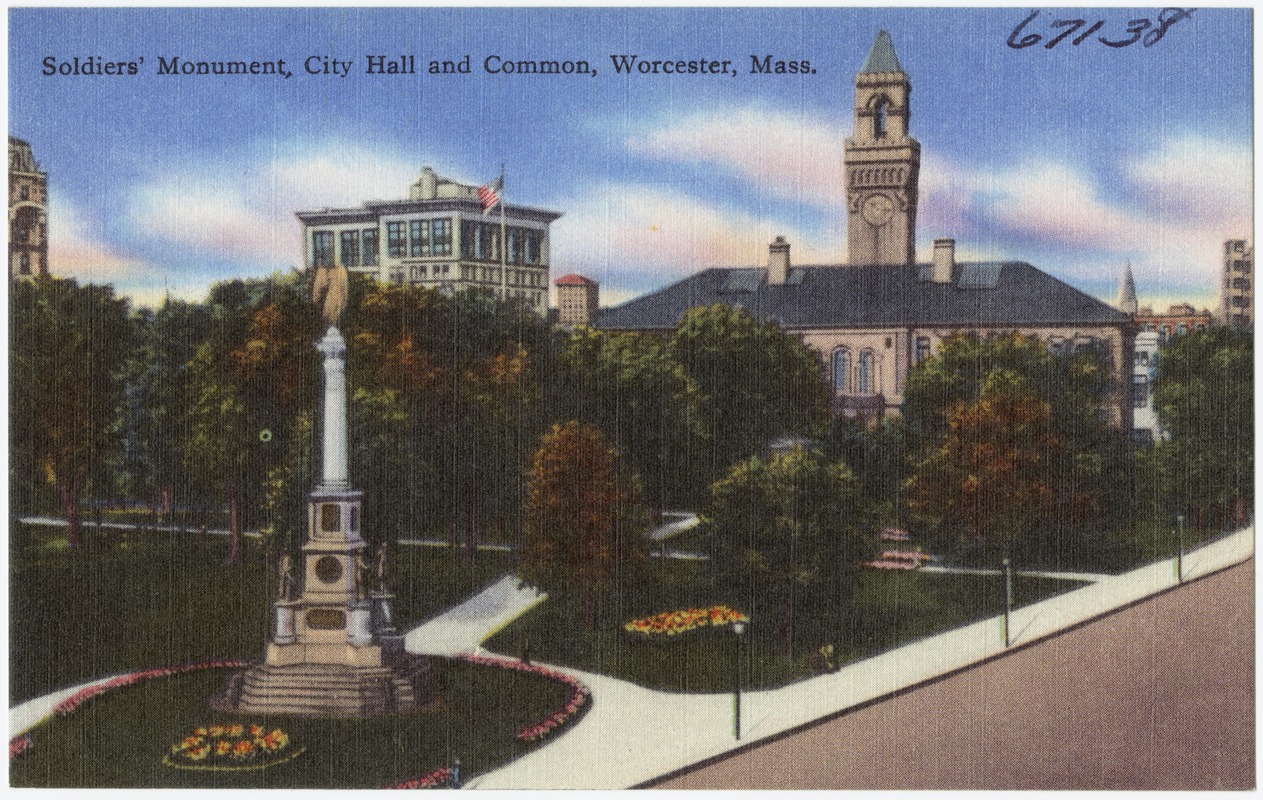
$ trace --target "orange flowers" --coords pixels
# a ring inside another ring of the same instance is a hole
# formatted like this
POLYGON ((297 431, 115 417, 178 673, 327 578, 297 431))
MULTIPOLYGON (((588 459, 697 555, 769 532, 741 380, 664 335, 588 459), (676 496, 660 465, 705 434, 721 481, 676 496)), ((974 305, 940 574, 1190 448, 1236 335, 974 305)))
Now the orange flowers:
POLYGON ((163 763, 176 768, 210 770, 232 770, 259 769, 288 761, 302 753, 303 747, 283 753, 289 745, 289 736, 279 728, 267 733, 262 726, 254 724, 247 726, 240 724, 215 724, 197 728, 189 735, 170 747, 170 752, 163 758, 163 763))
POLYGON ((695 608, 661 613, 656 615, 627 622, 623 627, 630 632, 653 636, 661 635, 672 636, 706 626, 722 626, 737 622, 749 622, 749 617, 725 605, 717 605, 707 608, 695 608))

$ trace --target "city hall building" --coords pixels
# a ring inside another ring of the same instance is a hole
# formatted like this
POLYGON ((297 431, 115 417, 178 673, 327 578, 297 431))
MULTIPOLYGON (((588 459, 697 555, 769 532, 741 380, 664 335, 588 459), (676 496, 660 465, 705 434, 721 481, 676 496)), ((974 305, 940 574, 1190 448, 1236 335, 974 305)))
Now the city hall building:
POLYGON ((1013 332, 1036 336, 1057 353, 1097 351, 1110 371, 1113 390, 1105 409, 1112 423, 1128 431, 1132 424, 1131 377, 1134 325, 1131 317, 1026 263, 1017 261, 958 262, 953 239, 935 239, 931 263, 916 263, 914 250, 921 145, 909 135, 911 85, 898 60, 888 33, 881 31, 856 79, 853 136, 844 143, 848 220, 848 264, 793 265, 788 242, 779 237, 770 245, 767 266, 707 269, 653 293, 615 307, 597 311, 590 324, 606 331, 666 332, 675 327, 687 309, 719 303, 742 308, 759 320, 774 322, 821 355, 837 413, 873 421, 900 409, 909 369, 938 350, 945 338, 964 331, 987 337, 1013 332))
POLYGON ((352 273, 370 275, 382 282, 406 283, 452 292, 471 288, 511 300, 517 299, 542 316, 547 313, 549 284, 549 228, 561 213, 523 206, 502 203, 484 213, 477 186, 465 185, 439 176, 426 166, 410 189, 408 199, 368 201, 361 208, 303 211, 296 214, 303 226, 305 264, 309 268, 339 264, 352 273))

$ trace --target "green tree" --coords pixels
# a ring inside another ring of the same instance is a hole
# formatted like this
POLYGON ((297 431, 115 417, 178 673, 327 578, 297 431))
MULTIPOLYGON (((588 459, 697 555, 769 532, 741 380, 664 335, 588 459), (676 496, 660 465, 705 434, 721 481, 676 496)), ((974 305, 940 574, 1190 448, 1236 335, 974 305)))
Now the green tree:
POLYGON ((293 273, 256 281, 231 281, 213 286, 209 300, 212 336, 200 347, 189 365, 192 395, 185 464, 197 473, 200 484, 221 493, 228 502, 230 539, 228 561, 237 561, 240 554, 240 533, 255 503, 264 506, 266 478, 286 451, 286 442, 298 423, 300 413, 314 407, 317 395, 319 355, 314 346, 320 332, 316 311, 308 300, 305 277, 293 273))
POLYGON ((121 399, 120 370, 130 346, 130 328, 126 301, 115 297, 111 286, 79 285, 73 280, 43 278, 33 281, 20 281, 11 285, 11 343, 10 408, 13 455, 11 462, 11 486, 15 486, 14 497, 24 499, 34 496, 29 482, 41 476, 55 488, 68 523, 67 540, 72 547, 80 543, 79 503, 82 490, 110 447, 109 427, 121 399))
POLYGON ((689 453, 703 446, 699 420, 697 390, 660 338, 633 334, 607 333, 581 327, 565 341, 551 378, 551 409, 557 419, 574 419, 595 424, 614 441, 645 485, 645 497, 657 513, 671 503, 689 503, 687 464, 689 453))
POLYGON ((193 402, 188 367, 198 348, 209 336, 210 312, 205 306, 168 298, 155 313, 144 308, 135 314, 135 344, 123 368, 124 396, 114 429, 121 447, 111 467, 120 477, 131 497, 148 501, 152 508, 167 513, 175 499, 187 501, 192 481, 184 465, 187 413, 193 402))
MULTIPOLYGON (((449 298, 433 291, 401 286, 380 285, 365 288, 360 307, 351 309, 347 326, 353 339, 352 384, 373 391, 394 391, 406 412, 417 474, 433 478, 423 495, 396 510, 420 515, 423 527, 449 524, 454 545, 462 532, 467 556, 471 556, 484 519, 493 519, 502 527, 517 529, 524 488, 521 478, 535 438, 544 427, 542 376, 552 336, 546 323, 519 302, 505 302, 470 291, 449 298)), ((415 517, 399 525, 411 526, 419 522, 415 517)))
POLYGON ((1176 511, 1192 514, 1198 532, 1205 528, 1207 511, 1214 511, 1222 525, 1243 525, 1253 498, 1253 332, 1224 328, 1213 328, 1180 336, 1162 349, 1155 382, 1155 403, 1163 428, 1170 434, 1170 441, 1159 443, 1157 451, 1168 479, 1163 488, 1176 511))
POLYGON ((816 454, 797 447, 785 454, 774 453, 766 458, 755 456, 732 467, 727 476, 712 486, 712 498, 706 519, 714 534, 714 563, 717 583, 736 587, 749 598, 746 603, 753 617, 767 600, 777 608, 783 655, 787 659, 793 656, 795 607, 802 606, 848 607, 865 549, 863 536, 870 521, 859 501, 856 479, 845 465, 825 462, 816 454))
POLYGON ((1034 528, 1039 518, 1047 514, 1054 494, 1052 466, 1065 444, 1051 429, 1051 404, 1037 397, 1017 374, 996 369, 987 376, 978 401, 957 401, 946 416, 946 431, 939 445, 926 456, 909 482, 911 506, 935 522, 948 523, 992 547, 1009 553, 1016 533, 1034 528))
POLYGON ((597 427, 573 421, 555 426, 542 437, 539 449, 535 452, 528 477, 524 542, 521 554, 521 577, 529 583, 552 593, 577 593, 582 595, 585 627, 593 629, 595 597, 644 558, 645 515, 639 505, 639 488, 635 481, 624 473, 618 451, 608 443, 597 427))
POLYGON ((687 310, 668 343, 668 350, 699 390, 699 416, 710 437, 710 452, 700 457, 698 467, 707 485, 734 463, 765 448, 771 438, 783 434, 815 434, 828 418, 828 395, 817 356, 794 337, 787 335, 775 323, 760 323, 739 308, 719 304, 687 310))

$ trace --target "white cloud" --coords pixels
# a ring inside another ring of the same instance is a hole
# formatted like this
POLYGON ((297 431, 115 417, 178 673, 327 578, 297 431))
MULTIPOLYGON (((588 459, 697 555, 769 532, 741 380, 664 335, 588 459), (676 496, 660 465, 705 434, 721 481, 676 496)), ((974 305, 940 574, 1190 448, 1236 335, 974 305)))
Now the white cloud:
POLYGON ((630 152, 669 161, 708 164, 745 179, 771 196, 823 207, 842 207, 845 203, 845 186, 841 147, 848 132, 833 122, 756 106, 746 106, 700 112, 626 141, 630 152))
POLYGON ((54 190, 50 190, 48 211, 49 269, 54 276, 75 278, 82 282, 104 283, 133 277, 146 273, 151 267, 141 259, 121 252, 108 242, 101 222, 95 217, 63 198, 54 190))
POLYGON ((637 184, 605 184, 592 186, 574 199, 573 210, 552 227, 552 261, 555 274, 580 271, 604 284, 634 283, 656 278, 658 285, 667 280, 676 280, 706 267, 764 265, 767 261, 769 243, 780 234, 791 243, 793 263, 837 263, 842 255, 840 242, 814 242, 801 226, 716 205, 712 194, 699 187, 687 195, 674 187, 637 184))
POLYGON ((132 190, 128 213, 134 225, 169 243, 216 256, 272 267, 297 265, 301 252, 300 226, 293 216, 295 211, 331 207, 354 207, 369 199, 383 196, 404 197, 421 164, 387 152, 329 142, 292 144, 278 153, 259 149, 217 160, 178 164, 159 177, 132 190))

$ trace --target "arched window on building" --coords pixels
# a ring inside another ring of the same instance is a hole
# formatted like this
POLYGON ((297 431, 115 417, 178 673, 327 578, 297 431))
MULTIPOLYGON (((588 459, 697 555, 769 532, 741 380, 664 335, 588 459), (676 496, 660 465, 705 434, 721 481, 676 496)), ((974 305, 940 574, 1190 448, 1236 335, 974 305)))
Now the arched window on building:
POLYGON ((883 98, 878 101, 875 109, 874 120, 874 138, 885 138, 887 134, 887 120, 889 101, 883 98))
POLYGON ((835 394, 843 394, 847 392, 849 384, 850 351, 844 348, 834 350, 832 357, 832 369, 833 389, 835 394))
POLYGON ((918 364, 931 356, 931 342, 930 337, 924 336, 918 336, 915 342, 915 359, 914 363, 918 364))
POLYGON ((1175 331, 1176 335, 1181 336, 1188 332, 1188 327, 1186 323, 1180 322, 1176 327, 1175 331))
POLYGON ((32 274, 31 263, 31 254, 23 251, 19 256, 19 274, 24 275, 28 275, 32 274))
POLYGON ((874 384, 873 364, 874 356, 872 350, 863 350, 859 356, 858 377, 858 393, 862 395, 875 393, 874 384))

